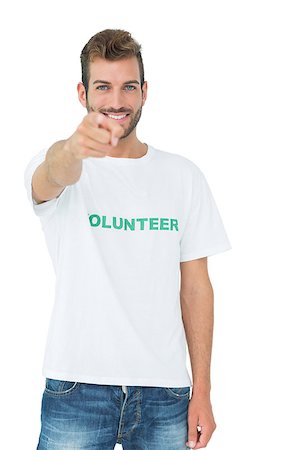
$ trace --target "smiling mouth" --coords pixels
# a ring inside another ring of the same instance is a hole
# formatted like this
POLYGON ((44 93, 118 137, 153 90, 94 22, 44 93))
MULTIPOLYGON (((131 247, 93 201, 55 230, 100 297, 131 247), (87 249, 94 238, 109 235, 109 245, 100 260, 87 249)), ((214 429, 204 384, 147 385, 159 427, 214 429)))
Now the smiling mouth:
POLYGON ((128 116, 129 114, 130 113, 122 114, 116 114, 106 113, 102 113, 104 114, 110 118, 116 120, 121 120, 128 116))

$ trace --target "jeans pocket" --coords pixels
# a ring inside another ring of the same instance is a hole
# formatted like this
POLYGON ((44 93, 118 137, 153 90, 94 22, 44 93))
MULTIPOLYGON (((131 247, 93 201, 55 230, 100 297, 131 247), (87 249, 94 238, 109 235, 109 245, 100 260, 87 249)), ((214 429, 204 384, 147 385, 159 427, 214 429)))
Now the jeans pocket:
POLYGON ((45 383, 45 391, 46 393, 58 396, 60 395, 64 395, 68 394, 72 392, 79 386, 79 382, 73 381, 60 380, 48 378, 46 378, 45 383))
POLYGON ((189 398, 190 396, 190 386, 185 386, 187 387, 166 387, 164 388, 167 394, 171 396, 173 398, 182 399, 189 398))

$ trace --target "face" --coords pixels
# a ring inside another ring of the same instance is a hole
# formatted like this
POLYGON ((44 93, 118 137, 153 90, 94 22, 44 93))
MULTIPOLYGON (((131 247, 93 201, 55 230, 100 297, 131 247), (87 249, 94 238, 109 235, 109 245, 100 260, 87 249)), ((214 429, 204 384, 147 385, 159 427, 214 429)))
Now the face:
POLYGON ((137 57, 131 57, 127 59, 116 61, 110 61, 100 58, 95 59, 90 65, 90 75, 87 99, 85 89, 82 83, 78 83, 78 93, 81 104, 87 108, 88 112, 92 111, 96 111, 107 115, 112 114, 111 118, 121 125, 125 129, 124 134, 121 139, 123 139, 130 135, 139 122, 147 94, 147 82, 144 82, 143 90, 141 86, 139 68, 137 57))

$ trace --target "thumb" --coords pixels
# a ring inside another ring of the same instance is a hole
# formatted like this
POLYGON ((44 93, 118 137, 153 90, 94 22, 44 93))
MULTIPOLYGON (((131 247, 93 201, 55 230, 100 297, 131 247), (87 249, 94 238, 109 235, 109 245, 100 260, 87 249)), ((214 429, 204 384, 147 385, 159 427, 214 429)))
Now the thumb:
POLYGON ((196 420, 194 424, 190 421, 189 425, 188 436, 188 440, 186 443, 186 444, 188 447, 193 449, 196 445, 198 439, 197 422, 196 420))
POLYGON ((118 126, 113 129, 112 132, 111 143, 113 146, 117 146, 119 141, 120 137, 122 137, 125 131, 124 130, 119 124, 118 126))
POLYGON ((187 443, 186 441, 186 445, 191 449, 193 449, 195 447, 196 443, 196 438, 192 439, 190 436, 191 441, 190 439, 187 443))

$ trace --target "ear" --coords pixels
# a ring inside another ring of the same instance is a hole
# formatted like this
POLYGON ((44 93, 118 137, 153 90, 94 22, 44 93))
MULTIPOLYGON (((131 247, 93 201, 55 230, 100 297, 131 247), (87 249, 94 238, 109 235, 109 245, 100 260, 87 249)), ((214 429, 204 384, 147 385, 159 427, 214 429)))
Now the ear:
POLYGON ((144 83, 142 89, 142 105, 143 107, 147 98, 147 93, 148 85, 147 81, 144 81, 144 83))
POLYGON ((82 106, 86 107, 87 103, 86 92, 85 88, 82 82, 80 82, 77 84, 77 88, 78 96, 79 100, 82 105, 82 106))

